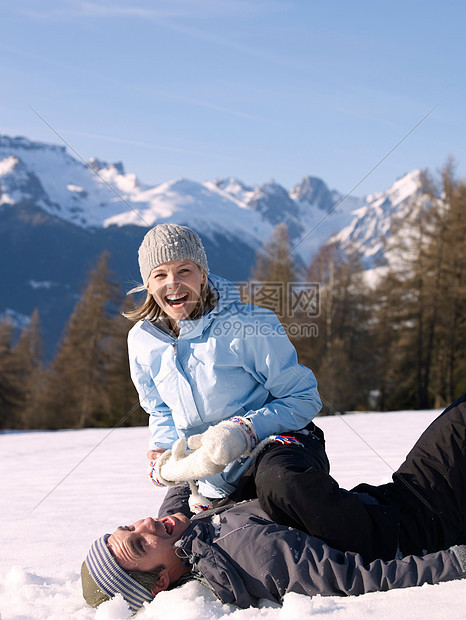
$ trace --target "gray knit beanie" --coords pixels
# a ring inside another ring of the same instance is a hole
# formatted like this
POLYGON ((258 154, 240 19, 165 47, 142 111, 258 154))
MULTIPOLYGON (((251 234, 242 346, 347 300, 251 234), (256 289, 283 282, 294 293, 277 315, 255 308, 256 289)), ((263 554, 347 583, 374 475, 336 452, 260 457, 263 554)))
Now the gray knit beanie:
POLYGON ((83 596, 88 604, 94 607, 118 594, 122 595, 133 614, 146 602, 153 601, 154 595, 133 578, 119 565, 107 546, 107 541, 110 535, 106 534, 93 543, 81 569, 81 577, 83 596))
POLYGON ((208 273, 208 266, 206 254, 202 243, 197 233, 188 227, 175 224, 159 224, 150 230, 145 236, 142 242, 138 252, 140 270, 143 283, 147 285, 150 274, 153 269, 168 261, 184 259, 190 260, 197 264, 201 269, 208 273))

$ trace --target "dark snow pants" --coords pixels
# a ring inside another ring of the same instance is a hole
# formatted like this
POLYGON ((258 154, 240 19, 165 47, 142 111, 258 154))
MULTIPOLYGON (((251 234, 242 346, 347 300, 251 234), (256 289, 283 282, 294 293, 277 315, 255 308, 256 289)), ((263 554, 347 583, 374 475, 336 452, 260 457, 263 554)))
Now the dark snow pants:
POLYGON ((254 477, 258 497, 262 508, 276 522, 302 530, 323 540, 331 546, 340 550, 359 552, 367 562, 377 558, 387 559, 394 558, 397 550, 399 509, 380 505, 368 495, 343 490, 330 475, 324 460, 325 452, 324 443, 318 432, 308 436, 294 435, 303 446, 290 446, 271 445, 260 454, 255 463, 254 477))
POLYGON ((258 457, 255 464, 255 479, 258 496, 262 507, 275 521, 298 528, 324 540, 331 546, 360 553, 367 562, 376 558, 389 559, 394 558, 398 548, 403 556, 410 554, 420 555, 466 542, 465 516, 466 508, 466 393, 444 411, 424 432, 393 477, 393 483, 377 486, 359 485, 350 492, 340 489, 337 483, 326 471, 315 467, 316 444, 296 436, 304 444, 304 448, 271 446, 258 457))
MULTIPOLYGON (((330 475, 322 431, 313 425, 309 425, 310 434, 288 433, 299 441, 301 445, 284 445, 276 443, 267 446, 231 497, 219 502, 219 504, 258 497, 262 508, 276 522, 302 530, 322 539, 332 547, 360 553, 367 563, 376 558, 393 559, 399 550, 403 555, 413 554, 417 555, 446 548, 454 544, 466 544, 465 518, 466 488, 466 393, 441 414, 423 433, 389 484, 377 486, 362 484, 349 491, 342 489, 330 475)), ((171 489, 160 509, 159 516, 179 511, 187 513, 188 485, 171 489)))
POLYGON ((398 507, 400 511, 400 533, 399 546, 403 555, 414 554, 421 555, 426 553, 448 548, 455 544, 466 544, 466 394, 463 394, 432 422, 419 438, 401 466, 394 474, 392 483, 378 486, 360 485, 353 490, 368 493, 380 503, 398 507))

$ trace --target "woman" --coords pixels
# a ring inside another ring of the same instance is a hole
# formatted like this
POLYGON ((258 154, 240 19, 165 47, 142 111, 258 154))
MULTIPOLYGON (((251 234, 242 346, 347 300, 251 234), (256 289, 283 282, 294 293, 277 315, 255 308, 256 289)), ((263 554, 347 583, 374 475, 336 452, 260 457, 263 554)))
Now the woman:
POLYGON ((207 258, 201 240, 193 230, 176 224, 160 224, 146 234, 139 249, 139 262, 143 286, 130 292, 147 289, 146 299, 140 307, 124 315, 137 323, 129 332, 128 344, 131 375, 140 397, 141 406, 149 413, 151 474, 154 482, 160 484, 154 473, 155 461, 181 437, 190 438, 193 448, 196 440, 191 437, 204 433, 204 443, 221 465, 222 471, 199 482, 199 491, 209 499, 225 498, 235 491, 241 478, 254 461, 249 455, 259 442, 272 434, 280 434, 305 428, 322 407, 313 371, 298 364, 296 352, 274 312, 254 306, 242 304, 237 289, 225 279, 209 274, 207 258))

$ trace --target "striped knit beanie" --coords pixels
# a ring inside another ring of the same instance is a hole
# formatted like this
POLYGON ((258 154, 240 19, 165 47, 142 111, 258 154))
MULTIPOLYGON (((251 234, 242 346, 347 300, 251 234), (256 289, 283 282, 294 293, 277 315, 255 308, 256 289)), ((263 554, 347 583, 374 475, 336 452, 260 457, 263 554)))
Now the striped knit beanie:
POLYGON ((190 260, 197 264, 202 270, 208 273, 208 263, 204 247, 197 233, 188 227, 175 224, 159 224, 150 230, 145 236, 139 249, 139 263, 142 280, 145 286, 146 285, 151 272, 155 268, 168 261, 185 259, 190 260))
POLYGON ((135 580, 119 565, 107 546, 107 540, 111 534, 106 534, 93 543, 81 569, 81 579, 84 598, 88 604, 94 607, 118 594, 122 595, 133 613, 137 612, 144 603, 152 601, 154 597, 149 591, 135 580))

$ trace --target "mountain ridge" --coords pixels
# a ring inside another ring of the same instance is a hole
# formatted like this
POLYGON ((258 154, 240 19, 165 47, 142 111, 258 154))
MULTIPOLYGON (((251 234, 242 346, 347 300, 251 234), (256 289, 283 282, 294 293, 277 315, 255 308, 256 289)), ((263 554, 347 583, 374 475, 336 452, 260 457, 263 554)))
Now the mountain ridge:
POLYGON ((191 226, 202 236, 212 270, 234 281, 247 281, 259 249, 271 236, 277 224, 283 222, 287 224, 295 261, 299 267, 309 264, 312 255, 326 242, 338 242, 345 250, 358 243, 363 250, 363 258, 366 269, 383 259, 384 249, 379 236, 389 234, 391 220, 416 190, 420 171, 414 171, 396 181, 390 189, 364 198, 348 196, 328 187, 324 180, 308 175, 289 191, 272 179, 263 184, 251 186, 234 177, 201 182, 180 178, 153 185, 141 183, 136 174, 126 172, 122 162, 108 163, 94 156, 86 164, 70 155, 64 146, 30 141, 24 137, 0 136, 0 244, 4 258, 0 267, 1 294, 0 315, 18 316, 18 325, 38 307, 42 319, 48 351, 53 349, 72 310, 87 273, 104 249, 111 253, 110 265, 122 287, 128 291, 139 279, 137 249, 147 229, 157 223, 169 221, 191 226))

